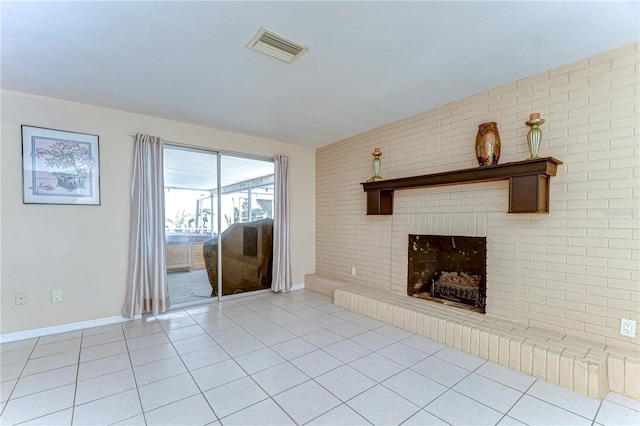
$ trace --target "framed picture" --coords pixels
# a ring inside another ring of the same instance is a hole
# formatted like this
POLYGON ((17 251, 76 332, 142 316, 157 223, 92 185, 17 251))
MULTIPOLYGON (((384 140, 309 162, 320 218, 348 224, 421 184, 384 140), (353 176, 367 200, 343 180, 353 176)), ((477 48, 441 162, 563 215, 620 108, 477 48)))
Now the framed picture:
POLYGON ((23 179, 23 203, 28 204, 55 204, 100 205, 100 193, 99 180, 100 176, 99 157, 99 139, 97 135, 70 132, 22 125, 23 179))

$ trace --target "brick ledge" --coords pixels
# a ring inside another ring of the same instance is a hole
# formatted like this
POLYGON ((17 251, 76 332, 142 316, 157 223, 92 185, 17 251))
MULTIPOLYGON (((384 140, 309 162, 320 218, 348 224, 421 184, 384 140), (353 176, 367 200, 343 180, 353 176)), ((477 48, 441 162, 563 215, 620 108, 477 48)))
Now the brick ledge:
POLYGON ((602 399, 609 390, 640 400, 640 391, 637 378, 640 372, 640 358, 613 351, 605 345, 556 335, 518 323, 493 318, 477 313, 434 303, 429 303, 406 296, 357 285, 347 285, 337 280, 317 274, 305 276, 305 289, 334 297, 334 304, 369 317, 395 326, 438 342, 591 397, 602 399))

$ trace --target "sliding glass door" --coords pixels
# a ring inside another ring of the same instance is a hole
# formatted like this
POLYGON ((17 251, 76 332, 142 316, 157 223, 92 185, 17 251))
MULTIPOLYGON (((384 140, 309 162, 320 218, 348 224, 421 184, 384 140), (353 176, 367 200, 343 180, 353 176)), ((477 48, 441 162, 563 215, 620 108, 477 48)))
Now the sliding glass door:
POLYGON ((271 284, 272 257, 274 168, 274 162, 225 154, 221 156, 221 195, 222 265, 222 280, 221 284, 223 296, 270 288, 271 284))
POLYGON ((218 152, 189 149, 165 144, 164 169, 165 189, 166 255, 170 301, 174 305, 206 299, 217 294, 217 283, 210 285, 204 257, 204 246, 218 235, 218 207, 216 201, 218 182, 218 152))
POLYGON ((199 149, 165 145, 165 186, 166 252, 170 299, 173 306, 185 303, 191 303, 213 297, 221 297, 270 288, 271 282, 272 255, 274 166, 272 161, 199 149))

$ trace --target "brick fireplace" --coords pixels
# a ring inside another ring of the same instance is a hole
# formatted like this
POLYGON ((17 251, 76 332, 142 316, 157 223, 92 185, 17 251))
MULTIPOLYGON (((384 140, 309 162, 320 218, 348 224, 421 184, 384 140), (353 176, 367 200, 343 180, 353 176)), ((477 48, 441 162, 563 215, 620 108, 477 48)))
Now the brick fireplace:
POLYGON ((608 389, 640 399, 639 339, 620 336, 620 318, 639 319, 637 202, 639 166, 637 85, 640 44, 636 43, 544 72, 417 114, 316 150, 316 269, 315 287, 331 295, 340 285, 361 293, 348 300, 344 291, 341 304, 403 327, 421 315, 425 322, 408 330, 468 350, 466 324, 472 324, 471 333, 481 332, 482 347, 498 344, 499 350, 470 350, 494 361, 589 395, 601 394, 578 380, 587 376, 594 354, 607 361, 608 389), (472 147, 479 123, 497 120, 502 140, 501 164, 525 160, 528 156, 525 122, 533 110, 545 117, 541 155, 554 157, 564 163, 550 181, 549 214, 507 213, 511 187, 504 181, 395 190, 392 214, 367 215, 367 196, 361 183, 371 175, 371 150, 379 146, 384 153, 381 172, 386 180, 461 170, 478 166, 472 147), (407 296, 408 263, 407 235, 485 236, 487 250, 485 315, 407 296), (384 302, 382 294, 395 304, 384 302), (404 306, 415 307, 417 314, 404 306))

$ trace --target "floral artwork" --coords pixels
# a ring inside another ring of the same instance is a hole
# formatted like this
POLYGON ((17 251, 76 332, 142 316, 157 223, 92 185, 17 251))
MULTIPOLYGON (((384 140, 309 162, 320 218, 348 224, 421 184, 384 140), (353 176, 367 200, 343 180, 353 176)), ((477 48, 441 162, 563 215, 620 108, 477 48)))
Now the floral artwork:
POLYGON ((26 126, 22 126, 23 146, 23 195, 25 203, 68 204, 84 204, 99 205, 99 171, 98 136, 86 134, 69 132, 26 126))

